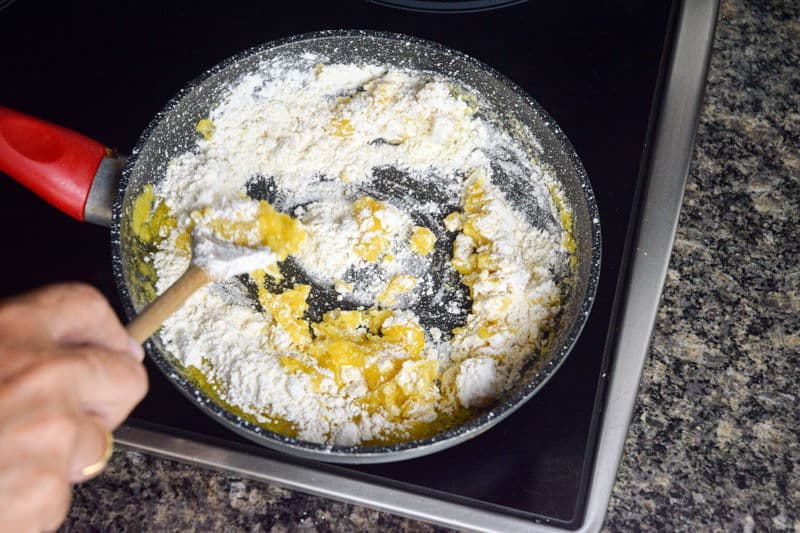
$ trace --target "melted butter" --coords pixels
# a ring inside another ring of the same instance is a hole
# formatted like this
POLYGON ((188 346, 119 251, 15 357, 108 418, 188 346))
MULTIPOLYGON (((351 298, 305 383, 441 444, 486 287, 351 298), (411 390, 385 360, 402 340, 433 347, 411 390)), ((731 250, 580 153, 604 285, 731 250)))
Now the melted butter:
POLYGON ((343 118, 333 118, 328 124, 326 128, 327 132, 334 136, 343 138, 350 137, 355 132, 355 128, 349 119, 343 118))
POLYGON ((274 294, 266 290, 264 286, 264 278, 257 274, 256 282, 258 286, 258 298, 261 305, 270 314, 277 324, 287 332, 295 346, 301 349, 307 347, 311 342, 311 337, 308 321, 301 318, 308 309, 306 300, 310 292, 310 285, 298 285, 280 294, 274 294))
POLYGON ((257 214, 254 220, 244 220, 234 221, 216 217, 213 208, 209 207, 194 211, 191 215, 192 220, 207 219, 206 226, 216 235, 227 241, 243 246, 265 245, 270 247, 280 260, 284 260, 289 255, 297 251, 301 243, 308 237, 300 222, 288 215, 275 210, 268 202, 262 200, 258 202, 257 214), (259 243, 251 243, 251 235, 256 231, 259 236, 259 243))
POLYGON ((291 254, 297 251, 300 245, 306 238, 307 234, 298 221, 286 214, 278 212, 267 201, 260 201, 257 220, 262 242, 273 250, 278 256, 282 260, 291 254))
POLYGON ((570 255, 570 267, 573 268, 577 265, 577 256, 575 255, 577 250, 577 244, 574 235, 574 226, 573 213, 566 205, 562 193, 555 184, 549 184, 548 190, 558 213, 562 228, 564 229, 564 234, 562 238, 562 244, 570 255))
POLYGON ((365 368, 363 374, 368 387, 370 391, 374 391, 380 386, 395 377, 401 366, 402 361, 392 361, 391 366, 383 364, 381 368, 374 364, 365 368))
POLYGON ((409 246, 412 252, 424 256, 429 254, 433 249, 436 239, 435 234, 427 228, 419 226, 414 226, 409 242, 409 246))
MULTIPOLYGON (((148 302, 154 299, 156 295, 155 286, 157 279, 157 274, 153 266, 149 261, 147 254, 151 247, 164 239, 171 229, 177 226, 176 219, 170 215, 168 206, 161 199, 157 199, 152 185, 146 185, 134 200, 128 220, 129 227, 138 245, 129 246, 129 258, 133 270, 136 274, 134 283, 130 288, 133 298, 137 303, 148 302)), ((178 251, 184 251, 179 244, 178 251)))
POLYGON ((451 261, 451 264, 457 272, 463 276, 471 273, 476 270, 476 266, 472 255, 466 260, 454 257, 451 261))
POLYGON ((320 367, 333 371, 338 384, 342 385, 344 382, 342 375, 343 368, 347 367, 364 368, 366 356, 368 355, 367 344, 357 340, 342 338, 337 338, 320 340, 308 347, 308 353, 314 357, 320 367))
POLYGON ((463 216, 461 212, 457 211, 453 211, 445 217, 443 221, 446 229, 450 232, 454 232, 458 231, 462 228, 463 220, 462 221, 463 216))
POLYGON ((386 287, 377 298, 378 303, 385 306, 390 306, 395 304, 399 296, 413 289, 417 285, 418 281, 415 276, 408 274, 397 274, 390 280, 386 287))
POLYGON ((190 233, 191 229, 187 228, 176 237, 175 244, 177 249, 181 251, 189 253, 191 249, 191 238, 190 233))
POLYGON ((428 410, 433 414, 433 407, 437 402, 439 395, 436 379, 438 374, 438 361, 425 359, 408 361, 404 362, 392 378, 379 385, 362 400, 362 405, 369 411, 381 411, 387 414, 389 419, 394 421, 412 419, 420 410, 428 410))
POLYGON ((415 325, 394 324, 380 329, 384 340, 390 343, 396 344, 403 347, 406 352, 412 357, 418 357, 420 356, 425 344, 424 334, 421 328, 415 325))
POLYGON ((215 126, 211 120, 207 118, 203 118, 197 122, 195 126, 195 130, 202 135, 205 140, 211 139, 215 126))
MULTIPOLYGON (((281 357, 281 364, 289 372, 303 372, 317 378, 321 369, 330 371, 339 386, 346 384, 343 374, 346 368, 359 370, 369 390, 359 403, 370 414, 380 413, 402 426, 424 409, 433 410, 439 395, 437 383, 438 361, 421 358, 425 340, 423 329, 416 323, 385 323, 393 314, 391 310, 333 310, 325 313, 319 322, 310 322, 302 318, 308 308, 307 298, 310 290, 308 285, 298 285, 277 295, 266 292, 263 275, 256 273, 254 278, 259 288, 259 300, 280 326, 287 331, 296 347, 312 358, 315 364, 311 365, 296 358, 287 356, 281 357), (393 354, 391 358, 379 362, 374 359, 380 354, 393 354)), ((421 425, 415 432, 422 434, 421 425)))
POLYGON ((480 325, 478 329, 477 333, 480 338, 485 340, 488 339, 494 335, 494 332, 488 327, 484 325, 480 325))
POLYGON ((484 185, 484 178, 481 174, 471 184, 468 188, 464 208, 464 219, 462 225, 462 232, 473 239, 477 245, 482 245, 489 244, 491 241, 482 234, 478 227, 478 222, 482 217, 486 215, 486 208, 489 201, 485 196, 484 185))
POLYGON ((336 279, 334 282, 334 288, 336 292, 340 294, 344 294, 352 292, 354 288, 352 284, 340 279, 336 279))
POLYGON ((263 427, 280 434, 289 436, 296 437, 298 433, 297 427, 292 423, 284 419, 272 416, 268 413, 260 413, 262 417, 260 418, 249 412, 244 411, 241 407, 231 404, 223 399, 222 387, 218 383, 210 381, 207 377, 205 372, 193 366, 191 366, 185 369, 185 374, 195 385, 199 389, 209 397, 214 402, 236 415, 249 422, 263 427))
POLYGON ((315 372, 314 368, 299 359, 293 357, 287 356, 283 356, 280 358, 280 362, 283 368, 290 372, 298 371, 309 374, 313 374, 315 372))
POLYGON ((135 235, 142 241, 146 243, 150 243, 152 239, 152 234, 148 223, 150 217, 154 196, 152 185, 146 185, 143 190, 136 198, 133 205, 131 219, 131 228, 135 235))
POLYGON ((177 225, 175 218, 171 217, 168 206, 161 200, 155 201, 155 195, 152 185, 146 185, 134 201, 131 217, 131 228, 135 236, 145 244, 151 244, 160 241, 167 233, 171 229, 177 225))
POLYGON ((362 234, 354 249, 356 254, 367 261, 373 262, 383 255, 390 242, 389 236, 387 231, 376 214, 387 206, 383 203, 371 197, 363 197, 358 199, 354 203, 354 213, 358 224, 362 234))
MULTIPOLYGON (((471 238, 478 248, 491 244, 491 240, 484 236, 479 229, 479 219, 486 215, 486 207, 488 203, 484 191, 484 179, 481 174, 468 186, 465 198, 464 213, 455 212, 450 214, 452 227, 460 227, 463 234, 471 238)), ((483 270, 491 270, 495 268, 494 261, 490 254, 486 252, 474 252, 466 258, 453 257, 451 263, 455 270, 464 277, 464 282, 472 293, 472 287, 476 281, 468 276, 483 270)))
POLYGON ((385 436, 386 438, 367 440, 361 443, 366 446, 400 442, 422 439, 427 438, 440 433, 458 425, 465 423, 469 420, 472 415, 472 411, 458 406, 447 412, 446 416, 441 415, 431 422, 419 421, 407 421, 398 429, 385 436))
MULTIPOLYGON (((489 201, 485 194, 484 175, 476 176, 468 188, 465 199, 464 210, 460 217, 462 221, 461 231, 475 242, 476 248, 466 259, 453 257, 451 263, 455 270, 462 275, 462 282, 467 286, 472 300, 476 301, 475 285, 483 279, 490 278, 498 267, 496 260, 489 252, 481 251, 489 248, 493 241, 480 232, 480 219, 487 214, 488 205, 489 201)), ((508 331, 505 326, 488 317, 483 316, 479 313, 475 313, 476 320, 469 327, 469 331, 466 327, 456 328, 452 331, 454 335, 463 335, 473 333, 483 341, 487 341, 496 334, 508 331)), ((511 303, 511 299, 505 297, 498 312, 505 312, 511 303)))

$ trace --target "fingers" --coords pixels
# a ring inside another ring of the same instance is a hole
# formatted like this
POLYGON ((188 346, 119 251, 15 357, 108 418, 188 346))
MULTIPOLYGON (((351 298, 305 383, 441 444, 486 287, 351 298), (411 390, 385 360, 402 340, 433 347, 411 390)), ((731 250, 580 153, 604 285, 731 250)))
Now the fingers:
POLYGON ((113 352, 91 347, 74 348, 64 364, 65 375, 71 376, 73 381, 73 391, 77 394, 79 404, 83 410, 100 416, 108 428, 116 428, 144 397, 148 387, 147 375, 144 366, 129 356, 128 352, 113 352))
POLYGON ((78 437, 74 443, 73 450, 69 465, 69 480, 73 482, 81 482, 96 476, 101 472, 111 452, 109 448, 113 444, 109 441, 108 434, 109 430, 105 425, 104 421, 95 416, 85 415, 77 417, 75 421, 77 430, 76 434, 78 437), (87 467, 97 466, 100 462, 104 463, 92 472, 86 472, 87 467))
POLYGON ((66 482, 76 482, 88 479, 84 472, 86 468, 105 460, 109 450, 108 428, 103 420, 96 416, 81 412, 67 405, 56 405, 42 402, 37 405, 31 406, 31 410, 23 415, 4 421, 0 433, 7 450, 17 450, 11 454, 0 454, 0 470, 12 464, 30 462, 52 471, 57 471, 62 473, 66 482))
POLYGON ((94 347, 79 347, 59 350, 57 354, 39 358, 24 369, 18 370, 5 389, 5 396, 0 392, 0 404, 2 411, 14 413, 27 408, 33 403, 46 401, 73 406, 76 410, 98 415, 108 428, 116 428, 145 395, 147 388, 147 376, 144 367, 126 352, 116 352, 94 347))
POLYGON ((35 462, 23 462, 3 469, 0 475, 0 493, 9 496, 3 500, 4 508, 0 516, 0 531, 19 531, 26 532, 55 531, 66 517, 71 499, 71 486, 64 472, 35 462))
POLYGON ((33 531, 54 530, 66 516, 70 500, 69 466, 71 450, 80 437, 74 414, 57 406, 47 403, 32 406, 25 414, 2 422, 2 438, 3 446, 0 450, 0 492, 3 496, 3 511, 0 515, 0 531, 33 531))
POLYGON ((27 461, 62 473, 66 483, 84 481, 98 474, 102 469, 102 465, 89 475, 86 471, 87 467, 96 466, 107 459, 110 452, 109 429, 101 418, 72 410, 55 407, 51 405, 42 405, 28 415, 11 421, 3 430, 5 444, 17 450, 17 457, 4 457, 5 461, 0 460, 0 469, 8 465, 1 464, 9 461, 15 463, 27 461))
MULTIPOLYGON (((46 336, 54 343, 68 345, 81 345, 88 344, 101 346, 116 351, 132 351, 132 346, 129 337, 105 298, 99 291, 89 285, 77 283, 69 283, 46 287, 9 301, 5 307, 7 311, 18 314, 23 313, 28 319, 23 325, 16 321, 16 327, 22 327, 27 338, 34 339, 46 336)), ((135 355, 140 355, 138 349, 135 355)))
MULTIPOLYGON (((108 432, 103 419, 50 403, 42 402, 31 406, 30 411, 2 424, 0 434, 5 446, 0 452, 0 493, 13 495, 20 500, 11 515, 22 524, 40 523, 39 530, 56 528, 65 516, 69 500, 69 488, 71 483, 83 481, 100 473, 111 452, 108 432), (89 475, 85 475, 86 468, 94 465, 101 466, 89 475)), ((3 519, 0 515, 0 531, 8 530, 2 527, 3 519)))
POLYGON ((13 453, 0 454, 0 471, 10 464, 22 463, 27 460, 52 469, 61 469, 66 474, 74 445, 78 438, 77 410, 65 402, 53 403, 39 399, 31 402, 23 412, 14 415, 5 405, 0 420, 0 436, 4 445, 4 452, 14 450, 13 453))
POLYGON ((108 431, 120 424, 146 393, 147 377, 141 361, 142 347, 132 342, 105 299, 95 290, 83 285, 72 284, 46 288, 22 297, 0 303, 0 499, 4 512, 0 512, 0 531, 54 530, 65 517, 69 505, 71 483, 81 481, 102 468, 109 446, 108 431), (92 464, 101 468, 85 470, 92 464))

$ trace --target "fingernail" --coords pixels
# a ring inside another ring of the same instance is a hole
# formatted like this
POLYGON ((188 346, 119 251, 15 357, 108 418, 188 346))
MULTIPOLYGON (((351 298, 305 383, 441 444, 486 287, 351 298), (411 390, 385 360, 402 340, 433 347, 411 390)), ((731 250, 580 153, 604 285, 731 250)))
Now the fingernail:
POLYGON ((130 351, 138 361, 143 361, 145 353, 142 345, 132 338, 129 339, 130 351))

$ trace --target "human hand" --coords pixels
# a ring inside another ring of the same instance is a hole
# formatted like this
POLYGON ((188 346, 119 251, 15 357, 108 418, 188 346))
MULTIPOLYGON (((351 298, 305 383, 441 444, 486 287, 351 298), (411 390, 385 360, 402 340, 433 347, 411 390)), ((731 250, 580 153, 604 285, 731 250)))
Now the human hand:
POLYGON ((127 334, 104 297, 95 288, 80 284, 66 284, 47 287, 0 303, 0 510, 0 531, 39 531, 56 529, 66 516, 71 498, 71 484, 88 478, 87 466, 96 465, 107 453, 109 431, 119 425, 147 392, 147 377, 142 362, 144 351, 127 334))

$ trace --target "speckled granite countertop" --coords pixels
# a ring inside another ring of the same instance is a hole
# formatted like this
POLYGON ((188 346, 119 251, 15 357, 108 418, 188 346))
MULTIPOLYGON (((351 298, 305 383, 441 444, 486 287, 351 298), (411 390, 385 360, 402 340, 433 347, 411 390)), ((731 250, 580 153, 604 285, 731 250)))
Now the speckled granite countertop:
POLYGON ((606 521, 608 530, 627 530, 637 525, 668 530, 800 530, 800 266, 800 26, 800 2, 722 1, 706 94, 705 104, 657 326, 606 521))
MULTIPOLYGON (((645 368, 638 402, 604 527, 610 531, 650 528, 661 530, 800 530, 800 244, 800 6, 799 2, 722 0, 703 114, 673 254, 649 359, 645 368)), ((232 530, 273 531, 434 530, 433 526, 354 506, 296 493, 134 453, 116 453, 104 475, 74 489, 74 504, 64 530, 232 530)))

